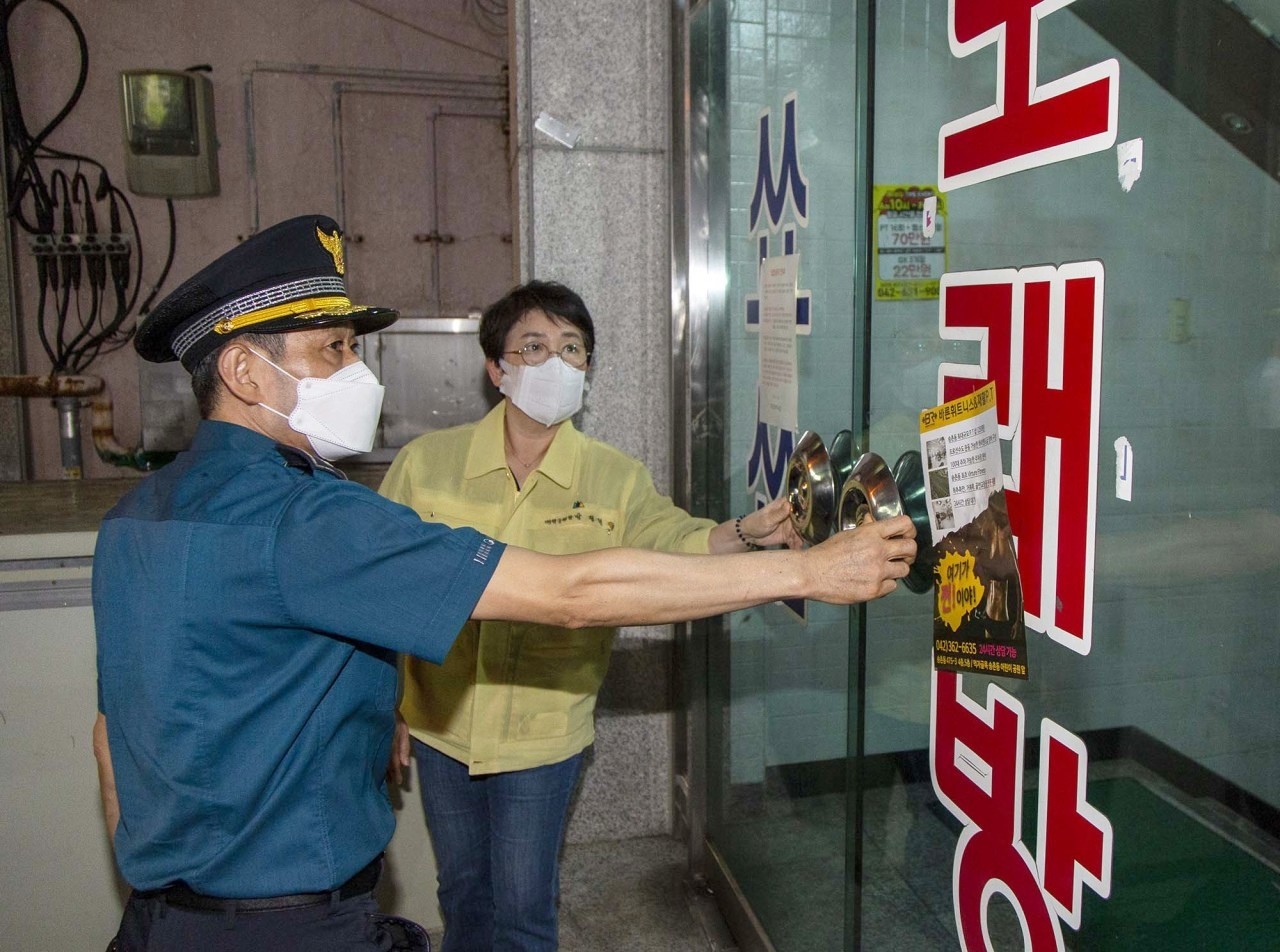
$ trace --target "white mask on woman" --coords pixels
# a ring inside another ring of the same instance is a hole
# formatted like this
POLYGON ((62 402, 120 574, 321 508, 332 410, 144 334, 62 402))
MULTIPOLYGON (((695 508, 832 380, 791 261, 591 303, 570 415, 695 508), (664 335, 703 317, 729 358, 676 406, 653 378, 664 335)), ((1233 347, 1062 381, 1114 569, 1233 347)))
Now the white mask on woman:
POLYGON ((548 427, 555 425, 574 415, 582 406, 586 372, 566 364, 559 356, 553 356, 539 366, 514 365, 500 359, 499 365, 504 372, 498 388, 518 408, 531 418, 548 427))
POLYGON ((297 402, 292 412, 287 415, 263 403, 265 409, 287 420, 291 429, 306 436, 314 451, 325 460, 333 461, 369 451, 373 446, 385 390, 373 372, 361 361, 345 366, 327 378, 308 377, 296 378, 251 347, 252 352, 281 373, 297 382, 297 402))

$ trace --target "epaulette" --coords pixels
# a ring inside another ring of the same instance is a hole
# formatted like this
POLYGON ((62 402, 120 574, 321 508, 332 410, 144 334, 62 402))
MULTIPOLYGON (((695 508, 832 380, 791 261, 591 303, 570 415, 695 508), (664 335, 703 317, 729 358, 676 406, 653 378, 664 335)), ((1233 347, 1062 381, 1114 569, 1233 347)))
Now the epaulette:
POLYGON ((327 461, 313 456, 298 448, 285 444, 277 443, 275 448, 283 459, 286 467, 301 470, 309 475, 317 471, 321 471, 343 480, 347 478, 343 472, 327 461))

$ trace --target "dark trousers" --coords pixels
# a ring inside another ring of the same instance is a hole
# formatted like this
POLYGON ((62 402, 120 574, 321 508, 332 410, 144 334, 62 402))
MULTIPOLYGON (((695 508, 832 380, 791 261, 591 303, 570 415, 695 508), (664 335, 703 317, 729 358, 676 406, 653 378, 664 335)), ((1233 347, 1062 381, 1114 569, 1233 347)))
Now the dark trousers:
POLYGON ((260 912, 196 910, 170 905, 161 898, 147 898, 134 894, 128 900, 118 934, 107 952, 403 952, 430 952, 430 944, 424 929, 406 920, 380 914, 371 893, 352 897, 299 908, 260 912))

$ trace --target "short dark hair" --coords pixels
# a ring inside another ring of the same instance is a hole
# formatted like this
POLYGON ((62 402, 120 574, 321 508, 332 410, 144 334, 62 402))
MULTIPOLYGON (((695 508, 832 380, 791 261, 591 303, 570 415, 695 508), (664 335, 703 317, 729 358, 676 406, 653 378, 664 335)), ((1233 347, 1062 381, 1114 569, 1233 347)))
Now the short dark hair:
MULTIPOLYGON (((191 384, 201 418, 208 419, 216 407, 220 393, 224 388, 216 366, 221 352, 233 341, 229 341, 201 359, 192 370, 191 384)), ((278 360, 283 356, 285 348, 284 334, 263 334, 245 332, 234 338, 234 342, 247 344, 257 348, 273 359, 278 360)))
POLYGON ((541 310, 550 316, 565 320, 581 331, 588 354, 594 354, 594 325, 588 309, 580 296, 565 285, 555 282, 532 280, 511 290, 503 297, 485 309, 480 322, 479 341, 486 357, 496 362, 502 358, 508 334, 524 315, 535 310, 541 310))

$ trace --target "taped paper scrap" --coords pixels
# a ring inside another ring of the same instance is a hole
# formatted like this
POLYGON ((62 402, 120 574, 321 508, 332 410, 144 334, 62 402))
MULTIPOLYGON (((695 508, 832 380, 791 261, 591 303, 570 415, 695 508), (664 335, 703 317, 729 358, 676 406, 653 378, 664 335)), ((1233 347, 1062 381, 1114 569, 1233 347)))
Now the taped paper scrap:
POLYGON ((539 113, 534 124, 535 128, 567 148, 573 149, 581 134, 581 130, 577 127, 561 121, 551 116, 544 111, 539 113))
POLYGON ((1114 446, 1116 453, 1116 498, 1126 501, 1132 501, 1133 467, 1133 451, 1130 441, 1125 437, 1121 436, 1114 441, 1114 446))
POLYGON ((1129 192, 1142 173, 1143 155, 1143 140, 1139 138, 1120 143, 1117 147, 1118 173, 1119 181, 1123 191, 1129 192))

